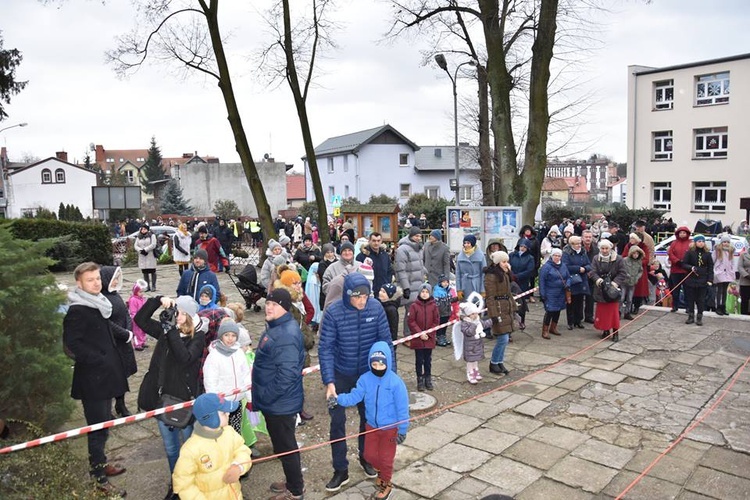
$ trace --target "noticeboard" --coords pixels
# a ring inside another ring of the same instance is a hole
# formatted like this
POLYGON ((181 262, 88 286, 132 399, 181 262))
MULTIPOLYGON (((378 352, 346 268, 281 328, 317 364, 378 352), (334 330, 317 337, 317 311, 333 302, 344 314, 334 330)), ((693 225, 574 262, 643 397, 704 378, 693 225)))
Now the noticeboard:
POLYGON ((97 186, 92 188, 93 208, 97 210, 122 209, 132 209, 141 210, 141 188, 137 186, 97 186))
POLYGON ((446 241, 452 253, 457 253, 461 251, 464 237, 470 234, 477 238, 477 247, 484 251, 488 241, 494 238, 501 238, 506 248, 512 251, 519 238, 518 233, 522 223, 522 216, 521 207, 508 206, 476 207, 455 206, 446 208, 446 214, 447 228, 446 241))

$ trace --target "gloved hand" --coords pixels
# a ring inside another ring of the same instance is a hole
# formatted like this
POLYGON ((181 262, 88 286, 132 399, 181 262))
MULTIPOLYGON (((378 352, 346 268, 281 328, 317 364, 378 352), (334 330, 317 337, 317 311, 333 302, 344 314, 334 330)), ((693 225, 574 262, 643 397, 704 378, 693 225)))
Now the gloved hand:
POLYGON ((496 325, 500 323, 500 318, 496 317, 492 317, 494 318, 491 318, 493 325, 496 325))
POLYGON ((145 250, 141 250, 140 253, 145 256, 149 255, 147 254, 149 253, 145 250))
POLYGON ((710 286, 708 287, 712 286, 713 283, 709 281, 707 282, 707 286, 710 286))
POLYGON ((406 300, 408 300, 410 296, 410 290, 409 288, 405 288, 404 290, 403 288, 403 298, 406 300))
POLYGON ((396 441, 399 445, 403 443, 404 442, 406 438, 406 434, 398 434, 397 437, 396 441))
POLYGON ((481 338, 482 334, 478 333, 477 333, 474 335, 474 339, 478 339, 477 340, 481 338))
POLYGON ((603 282, 604 282, 603 278, 598 278, 596 281, 596 286, 601 287, 603 282))
POLYGON ((225 266, 225 273, 228 274, 230 273, 230 266, 226 265, 228 266, 225 266))
POLYGON ((479 334, 480 338, 484 338, 486 337, 486 333, 483 331, 479 334))

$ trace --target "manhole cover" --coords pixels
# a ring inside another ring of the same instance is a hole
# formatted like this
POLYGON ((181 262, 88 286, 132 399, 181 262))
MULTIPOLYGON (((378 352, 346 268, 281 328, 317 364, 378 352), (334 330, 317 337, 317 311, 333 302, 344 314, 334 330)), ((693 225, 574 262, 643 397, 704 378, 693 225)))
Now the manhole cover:
POLYGON ((437 402, 436 398, 426 393, 422 392, 409 392, 409 407, 410 411, 422 411, 427 410, 435 406, 437 402))

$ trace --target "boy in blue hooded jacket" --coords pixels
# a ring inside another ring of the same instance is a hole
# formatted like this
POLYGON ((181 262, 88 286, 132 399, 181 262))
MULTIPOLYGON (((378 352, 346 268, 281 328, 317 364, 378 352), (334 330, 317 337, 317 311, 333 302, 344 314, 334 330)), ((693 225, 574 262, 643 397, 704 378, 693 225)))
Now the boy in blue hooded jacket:
POLYGON ((378 475, 375 494, 370 498, 379 499, 388 499, 393 491, 392 479, 393 467, 397 444, 401 444, 405 440, 409 422, 409 401, 408 392, 404 383, 397 373, 389 368, 392 362, 392 352, 387 342, 377 341, 371 348, 369 353, 370 371, 361 375, 350 393, 338 394, 336 402, 342 406, 353 406, 364 400, 366 412, 365 460, 378 471, 378 475))

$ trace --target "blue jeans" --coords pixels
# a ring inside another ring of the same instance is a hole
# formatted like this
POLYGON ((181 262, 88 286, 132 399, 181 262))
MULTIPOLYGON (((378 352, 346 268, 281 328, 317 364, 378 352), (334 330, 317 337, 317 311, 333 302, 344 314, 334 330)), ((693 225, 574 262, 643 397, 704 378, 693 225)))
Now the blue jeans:
POLYGON ((496 364, 503 363, 505 350, 508 343, 509 334, 503 334, 498 336, 496 340, 496 344, 492 352, 491 359, 491 363, 496 364))
POLYGON ((174 470, 175 465, 179 456, 181 445, 189 438, 193 431, 193 426, 189 425, 183 429, 174 428, 164 424, 161 420, 157 420, 160 433, 162 437, 170 469, 171 474, 174 470))

